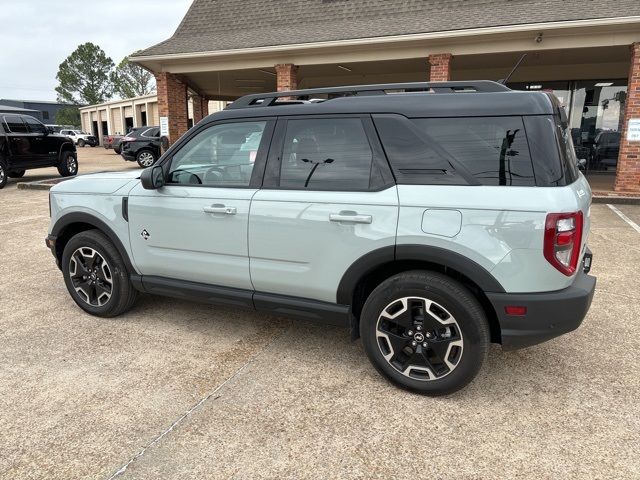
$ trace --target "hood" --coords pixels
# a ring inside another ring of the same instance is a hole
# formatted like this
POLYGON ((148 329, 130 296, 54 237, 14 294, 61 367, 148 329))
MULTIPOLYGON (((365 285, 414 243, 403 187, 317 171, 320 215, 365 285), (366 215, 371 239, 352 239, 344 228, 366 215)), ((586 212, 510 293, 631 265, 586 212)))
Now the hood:
POLYGON ((141 170, 129 170, 125 171, 103 172, 81 175, 62 182, 52 187, 51 193, 75 193, 98 194, 112 194, 124 186, 133 181, 140 178, 141 170))

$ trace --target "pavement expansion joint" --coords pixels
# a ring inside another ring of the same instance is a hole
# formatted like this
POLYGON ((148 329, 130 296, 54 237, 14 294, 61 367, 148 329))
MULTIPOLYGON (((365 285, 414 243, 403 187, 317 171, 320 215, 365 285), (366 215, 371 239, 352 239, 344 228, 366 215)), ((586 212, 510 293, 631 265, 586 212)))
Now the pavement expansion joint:
POLYGON ((224 386, 231 382, 245 370, 258 357, 290 329, 290 327, 285 329, 277 335, 272 338, 265 346, 253 355, 230 376, 209 393, 202 398, 188 410, 175 420, 172 424, 146 445, 127 462, 123 465, 112 475, 107 480, 112 480, 117 478, 124 474, 130 465, 145 454, 147 450, 157 444, 187 418, 198 410, 210 399, 216 400, 223 395, 216 395, 224 386))

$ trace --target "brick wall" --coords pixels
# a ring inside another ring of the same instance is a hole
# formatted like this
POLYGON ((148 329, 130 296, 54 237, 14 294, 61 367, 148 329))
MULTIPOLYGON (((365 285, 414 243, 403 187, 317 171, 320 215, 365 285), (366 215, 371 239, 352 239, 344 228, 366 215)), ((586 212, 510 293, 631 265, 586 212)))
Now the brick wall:
POLYGON ((282 91, 297 90, 297 76, 298 66, 291 64, 276 64, 275 68, 277 76, 277 91, 282 91))
POLYGON ((627 141, 627 129, 628 123, 630 118, 640 119, 640 42, 632 44, 631 49, 630 71, 628 81, 628 86, 623 127, 621 137, 620 151, 618 160, 615 190, 622 192, 631 192, 640 193, 640 141, 631 142, 627 141))
POLYGON ((188 129, 187 87, 187 85, 176 76, 167 72, 155 73, 157 87, 158 105, 159 117, 168 117, 169 123, 169 142, 171 144, 178 140, 188 129))
POLYGON ((451 66, 452 54, 446 53, 441 53, 439 54, 435 54, 429 55, 428 60, 430 67, 429 81, 449 81, 451 78, 451 66))

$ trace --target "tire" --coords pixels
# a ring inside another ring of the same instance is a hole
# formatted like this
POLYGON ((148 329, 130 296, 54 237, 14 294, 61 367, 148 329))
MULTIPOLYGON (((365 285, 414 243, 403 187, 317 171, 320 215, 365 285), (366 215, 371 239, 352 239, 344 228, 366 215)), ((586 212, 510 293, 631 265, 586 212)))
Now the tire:
POLYGON ((13 170, 8 172, 8 177, 13 178, 22 178, 25 174, 26 170, 22 169, 23 170, 13 170))
POLYGON ((96 144, 90 144, 91 149, 92 148, 94 148, 98 145, 96 144))
POLYGON ((5 160, 1 159, 0 160, 0 189, 4 188, 7 183, 8 179, 7 165, 5 160))
POLYGON ((119 146, 118 147, 114 147, 114 152, 119 155, 121 152, 121 150, 119 146))
POLYGON ((75 176, 78 172, 78 162, 76 156, 71 152, 62 152, 61 160, 57 168, 59 173, 62 177, 66 177, 75 176))
POLYGON ((80 147, 84 147, 86 143, 84 139, 79 139, 77 143, 78 146, 80 147))
POLYGON ((155 154, 149 150, 140 150, 136 155, 136 160, 141 168, 147 168, 151 166, 155 163, 157 159, 155 154))
POLYGON ((360 320, 360 331, 367 356, 379 372, 393 383, 405 389, 432 396, 448 395, 464 387, 474 379, 486 357, 490 340, 490 333, 484 310, 473 294, 458 282, 443 274, 426 271, 410 271, 395 275, 381 283, 369 296, 363 308, 360 320), (424 314, 427 306, 430 314, 424 314))
POLYGON ((97 230, 87 230, 72 237, 64 248, 61 264, 65 283, 72 298, 81 309, 93 315, 103 317, 114 317, 123 313, 132 307, 137 297, 137 291, 132 286, 126 266, 121 256, 111 241, 101 232, 97 230))

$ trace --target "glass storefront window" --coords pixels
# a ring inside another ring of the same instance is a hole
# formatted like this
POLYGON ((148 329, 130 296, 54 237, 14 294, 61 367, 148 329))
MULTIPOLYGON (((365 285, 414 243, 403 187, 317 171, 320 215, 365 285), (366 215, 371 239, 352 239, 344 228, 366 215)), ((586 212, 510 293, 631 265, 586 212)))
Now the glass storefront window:
POLYGON ((615 171, 619 152, 620 140, 620 132, 622 127, 627 88, 627 80, 598 80, 596 81, 581 81, 575 82, 570 113, 570 126, 574 143, 578 157, 587 159, 587 172, 604 171, 615 171))
POLYGON ((586 173, 607 172, 615 172, 619 150, 627 87, 627 79, 617 79, 613 80, 563 81, 514 83, 507 84, 511 89, 530 91, 552 91, 566 108, 568 115, 571 134, 578 159, 587 159, 586 173))

